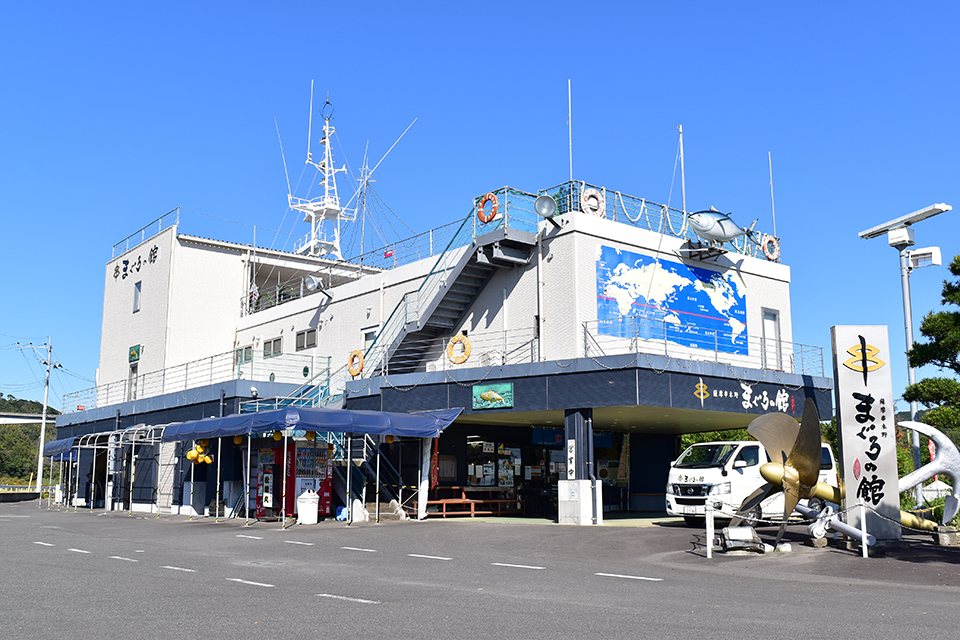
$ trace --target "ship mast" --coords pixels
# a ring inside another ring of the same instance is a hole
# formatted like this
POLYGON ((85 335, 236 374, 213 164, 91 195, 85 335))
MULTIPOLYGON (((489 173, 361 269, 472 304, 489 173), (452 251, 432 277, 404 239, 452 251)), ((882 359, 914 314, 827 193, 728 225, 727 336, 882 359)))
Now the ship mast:
MULTIPOLYGON (((301 239, 294 248, 296 253, 315 257, 330 256, 337 260, 343 260, 340 244, 340 220, 353 220, 349 212, 341 208, 337 190, 335 177, 338 172, 345 172, 345 167, 335 168, 331 146, 331 140, 335 130, 331 123, 335 111, 328 99, 319 112, 324 119, 323 136, 320 141, 323 146, 323 159, 318 163, 314 161, 309 146, 309 139, 306 163, 316 168, 321 176, 320 186, 323 190, 323 195, 309 200, 296 197, 288 192, 288 200, 291 208, 304 213, 304 221, 310 223, 310 234, 301 239)), ((311 89, 311 108, 312 106, 312 87, 311 89)), ((312 107, 311 109, 311 128, 312 126, 312 107)))

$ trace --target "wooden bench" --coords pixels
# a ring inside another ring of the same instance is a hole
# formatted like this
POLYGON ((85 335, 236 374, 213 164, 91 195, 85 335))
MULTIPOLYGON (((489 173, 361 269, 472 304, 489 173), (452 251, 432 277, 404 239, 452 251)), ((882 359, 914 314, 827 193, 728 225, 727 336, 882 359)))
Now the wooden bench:
POLYGON ((508 487, 461 487, 449 486, 435 488, 437 498, 427 501, 428 515, 439 515, 444 518, 448 516, 467 515, 474 517, 478 515, 525 515, 525 502, 520 499, 508 499, 499 497, 503 492, 512 489, 508 487), (448 492, 459 493, 459 496, 442 498, 438 496, 442 492, 448 492), (431 505, 438 509, 430 512, 431 505))

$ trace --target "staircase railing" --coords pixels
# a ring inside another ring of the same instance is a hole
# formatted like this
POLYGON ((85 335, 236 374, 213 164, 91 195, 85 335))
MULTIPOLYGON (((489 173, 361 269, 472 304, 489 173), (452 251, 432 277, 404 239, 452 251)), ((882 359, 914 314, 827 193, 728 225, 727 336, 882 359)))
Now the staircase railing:
POLYGON ((468 216, 464 218, 459 228, 417 290, 405 294, 380 329, 372 344, 368 347, 364 356, 366 365, 364 369, 368 376, 376 375, 377 370, 386 374, 386 364, 389 354, 397 339, 401 338, 407 324, 419 319, 422 310, 444 285, 447 273, 451 270, 460 256, 454 250, 473 241, 474 227, 471 223, 476 209, 472 208, 468 216))
POLYGON ((506 187, 491 192, 497 196, 499 204, 498 215, 488 223, 481 223, 476 215, 478 206, 473 207, 416 291, 405 294, 378 332, 377 336, 364 355, 366 376, 386 375, 387 364, 391 353, 409 323, 420 320, 425 310, 441 291, 447 282, 448 276, 462 255, 454 249, 473 243, 478 235, 509 227, 536 233, 539 219, 533 208, 535 195, 506 187))

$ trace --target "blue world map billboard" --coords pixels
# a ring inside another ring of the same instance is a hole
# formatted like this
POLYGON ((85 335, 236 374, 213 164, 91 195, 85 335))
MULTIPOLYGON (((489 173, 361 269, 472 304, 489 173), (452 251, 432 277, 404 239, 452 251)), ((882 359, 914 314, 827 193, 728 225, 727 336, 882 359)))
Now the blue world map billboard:
POLYGON ((598 332, 603 335, 650 340, 664 340, 688 347, 708 349, 737 354, 748 354, 748 336, 746 320, 746 290, 740 275, 733 269, 726 274, 706 269, 600 245, 597 261, 597 298, 598 332))

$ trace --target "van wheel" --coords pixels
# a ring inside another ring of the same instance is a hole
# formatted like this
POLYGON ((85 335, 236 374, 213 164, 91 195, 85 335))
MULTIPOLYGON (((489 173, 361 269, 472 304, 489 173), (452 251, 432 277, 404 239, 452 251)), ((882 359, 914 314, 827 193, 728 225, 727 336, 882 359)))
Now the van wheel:
POLYGON ((754 527, 762 520, 762 512, 759 504, 753 508, 745 515, 743 517, 743 523, 749 526, 754 527))
POLYGON ((705 517, 689 516, 683 516, 686 526, 691 527, 701 528, 705 526, 705 517))
POLYGON ((813 498, 808 501, 808 507, 821 513, 826 505, 826 502, 819 498, 813 498))

